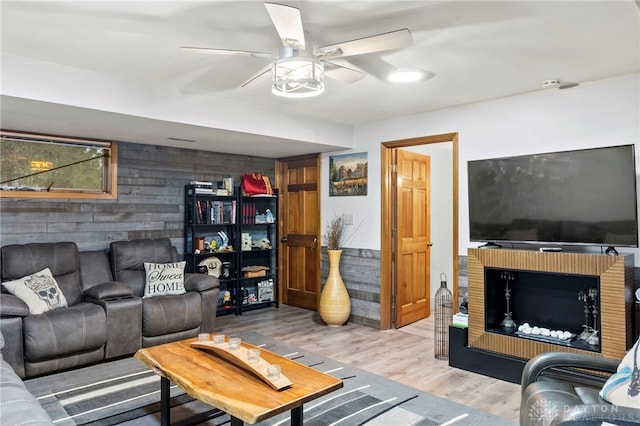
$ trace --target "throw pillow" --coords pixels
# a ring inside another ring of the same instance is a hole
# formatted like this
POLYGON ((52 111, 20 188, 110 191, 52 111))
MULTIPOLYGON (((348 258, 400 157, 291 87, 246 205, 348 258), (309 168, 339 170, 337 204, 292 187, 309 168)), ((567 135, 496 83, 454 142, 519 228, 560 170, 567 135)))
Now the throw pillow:
POLYGON ((145 298, 157 296, 185 294, 184 279, 184 272, 186 261, 180 262, 166 263, 144 263, 146 278, 145 288, 143 297, 145 298))
POLYGON ((17 297, 27 304, 29 308, 30 314, 41 314, 57 308, 67 307, 67 301, 58 284, 54 278, 49 268, 45 268, 44 270, 16 280, 1 283, 9 292, 17 297))
POLYGON ((616 373, 609 378, 600 392, 600 396, 605 400, 614 405, 636 408, 640 407, 640 338, 625 356, 619 365, 616 373))

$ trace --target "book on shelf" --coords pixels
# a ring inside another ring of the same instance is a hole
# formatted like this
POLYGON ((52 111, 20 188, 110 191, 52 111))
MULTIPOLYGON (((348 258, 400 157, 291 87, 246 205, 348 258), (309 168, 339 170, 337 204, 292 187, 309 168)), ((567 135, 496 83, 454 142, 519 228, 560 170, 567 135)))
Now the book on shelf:
POLYGON ((194 186, 195 193, 213 193, 213 183, 211 182, 192 180, 194 181, 190 181, 190 184, 194 186))
POLYGON ((200 200, 196 200, 196 222, 197 224, 201 224, 206 223, 205 214, 206 216, 206 203, 200 200))
POLYGON ((274 292, 274 282, 272 278, 261 281, 257 283, 258 289, 258 302, 266 302, 274 300, 273 290, 274 292))
POLYGON ((214 224, 236 224, 236 208, 237 204, 236 200, 213 200, 208 202, 209 206, 209 219, 207 223, 214 224))
POLYGON ((257 208, 255 204, 251 203, 246 203, 248 204, 243 204, 242 221, 243 224, 251 224, 256 223, 255 220, 256 210, 257 208))

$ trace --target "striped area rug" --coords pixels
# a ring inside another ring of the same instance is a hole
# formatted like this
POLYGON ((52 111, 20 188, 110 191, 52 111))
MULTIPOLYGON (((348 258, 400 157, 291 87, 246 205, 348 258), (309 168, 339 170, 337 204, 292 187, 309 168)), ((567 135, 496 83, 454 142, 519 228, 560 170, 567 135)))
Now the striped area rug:
MULTIPOLYGON (((393 381, 274 340, 257 333, 240 334, 243 340, 344 380, 344 388, 304 405, 304 424, 311 426, 346 425, 391 426, 418 425, 422 426, 439 425, 467 425, 516 426, 514 422, 443 399, 393 381)), ((125 425, 156 426, 160 424, 160 378, 134 357, 25 381, 26 386, 38 399, 57 425, 125 425)), ((211 425, 229 424, 229 416, 186 395, 177 386, 171 386, 172 405, 171 422, 195 415, 210 412, 213 417, 204 424, 211 425)), ((289 425, 289 413, 282 413, 258 425, 289 425)))

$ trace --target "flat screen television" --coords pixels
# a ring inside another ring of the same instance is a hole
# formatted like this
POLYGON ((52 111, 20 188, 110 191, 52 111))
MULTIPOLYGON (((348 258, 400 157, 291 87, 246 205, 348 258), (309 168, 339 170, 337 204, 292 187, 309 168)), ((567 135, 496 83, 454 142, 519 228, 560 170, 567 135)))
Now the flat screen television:
POLYGON ((525 243, 557 245, 582 245, 616 247, 638 247, 637 195, 634 144, 606 147, 468 161, 468 192, 470 240, 475 242, 498 243, 525 243))

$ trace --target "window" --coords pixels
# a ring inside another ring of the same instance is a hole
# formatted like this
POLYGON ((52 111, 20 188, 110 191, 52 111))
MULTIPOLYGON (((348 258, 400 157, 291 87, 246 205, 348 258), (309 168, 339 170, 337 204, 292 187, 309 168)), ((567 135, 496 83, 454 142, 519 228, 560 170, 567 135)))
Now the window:
POLYGON ((117 198, 117 143, 111 142, 68 138, 0 131, 0 196, 5 197, 36 198, 67 198, 112 199, 117 198))

